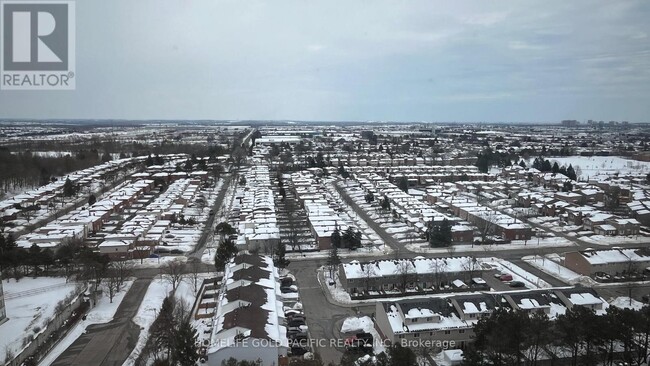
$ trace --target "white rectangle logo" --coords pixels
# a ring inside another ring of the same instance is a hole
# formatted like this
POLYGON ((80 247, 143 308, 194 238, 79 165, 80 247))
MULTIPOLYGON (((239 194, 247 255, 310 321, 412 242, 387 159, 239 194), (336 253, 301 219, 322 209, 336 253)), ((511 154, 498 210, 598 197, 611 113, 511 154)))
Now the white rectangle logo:
POLYGON ((30 1, 0 0, 0 37, 2 44, 0 51, 0 89, 7 90, 74 90, 76 85, 75 62, 75 5, 73 1, 30 1))

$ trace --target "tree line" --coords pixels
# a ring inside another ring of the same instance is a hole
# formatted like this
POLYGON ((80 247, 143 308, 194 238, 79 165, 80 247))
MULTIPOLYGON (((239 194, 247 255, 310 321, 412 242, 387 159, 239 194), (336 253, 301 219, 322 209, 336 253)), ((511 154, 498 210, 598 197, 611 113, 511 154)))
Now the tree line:
POLYGON ((530 313, 505 309, 498 309, 489 316, 478 321, 474 329, 475 333, 474 341, 465 352, 463 365, 480 366, 512 366, 519 365, 532 366, 540 364, 544 354, 561 354, 566 356, 562 364, 579 365, 613 365, 620 361, 633 365, 641 365, 647 362, 650 337, 650 307, 644 307, 640 310, 624 309, 610 307, 604 315, 598 315, 592 310, 586 307, 576 305, 552 321, 542 312, 530 313))
POLYGON ((55 156, 40 156, 33 154, 29 151, 16 153, 12 153, 5 147, 0 147, 0 188, 4 192, 35 187, 47 184, 55 180, 55 177, 63 176, 72 172, 85 169, 111 160, 111 156, 106 153, 101 154, 97 149, 80 150, 75 155, 55 156))

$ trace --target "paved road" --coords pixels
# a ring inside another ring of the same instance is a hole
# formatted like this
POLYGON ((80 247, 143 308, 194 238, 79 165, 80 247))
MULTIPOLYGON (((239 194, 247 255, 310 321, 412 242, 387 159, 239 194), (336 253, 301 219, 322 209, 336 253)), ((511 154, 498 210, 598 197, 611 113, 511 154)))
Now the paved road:
POLYGON ((56 366, 77 365, 88 365, 117 366, 122 365, 135 346, 141 329, 131 320, 136 314, 142 300, 153 277, 151 274, 157 271, 138 271, 142 275, 147 274, 146 277, 139 278, 135 281, 117 309, 114 319, 108 323, 88 326, 85 334, 81 335, 71 346, 58 357, 52 365, 56 366))
POLYGON ((410 253, 411 251, 405 248, 405 246, 392 236, 389 234, 374 220, 360 207, 350 197, 345 189, 334 183, 335 188, 342 198, 355 212, 358 215, 376 232, 385 243, 398 253, 410 253))
POLYGON ((213 211, 213 215, 210 215, 207 220, 205 225, 204 232, 197 243, 193 250, 189 253, 188 257, 201 259, 208 238, 213 234, 214 228, 214 221, 217 214, 219 208, 222 204, 224 198, 233 179, 232 174, 224 175, 224 180, 214 204, 211 208, 213 211))
POLYGON ((345 337, 339 332, 344 319, 351 316, 370 315, 374 312, 374 305, 356 305, 344 306, 332 304, 322 290, 317 277, 317 268, 325 264, 326 260, 311 260, 290 262, 289 269, 296 278, 300 289, 300 297, 303 304, 306 317, 306 322, 309 328, 310 339, 315 342, 317 351, 325 364, 329 363, 338 364, 343 353, 344 348, 329 347, 330 340, 339 340, 345 337))

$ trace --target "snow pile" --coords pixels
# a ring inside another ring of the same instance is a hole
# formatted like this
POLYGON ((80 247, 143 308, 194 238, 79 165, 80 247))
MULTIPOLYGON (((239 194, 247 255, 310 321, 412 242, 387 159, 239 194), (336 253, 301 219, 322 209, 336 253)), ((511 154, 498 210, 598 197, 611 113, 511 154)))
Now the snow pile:
POLYGON ((370 317, 366 316, 359 318, 351 317, 345 319, 341 328, 341 333, 362 332, 369 332, 373 327, 373 323, 370 317))
POLYGON ((342 326, 341 331, 343 333, 350 333, 363 332, 370 333, 373 337, 373 350, 375 354, 379 354, 384 352, 385 348, 383 344, 382 339, 376 330, 374 326, 373 322, 369 316, 365 316, 363 317, 350 317, 345 319, 342 326))

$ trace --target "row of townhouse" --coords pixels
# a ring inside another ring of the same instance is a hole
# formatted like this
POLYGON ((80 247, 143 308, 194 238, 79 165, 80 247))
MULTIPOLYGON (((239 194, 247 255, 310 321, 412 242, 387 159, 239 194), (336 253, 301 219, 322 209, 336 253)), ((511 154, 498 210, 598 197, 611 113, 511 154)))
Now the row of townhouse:
POLYGON ((120 212, 134 203, 144 194, 150 191, 153 187, 153 180, 138 180, 140 181, 126 183, 89 207, 79 208, 64 216, 17 239, 18 246, 28 248, 35 244, 43 248, 55 248, 72 240, 83 240, 91 233, 99 231, 112 214, 120 212))
POLYGON ((139 158, 128 158, 110 161, 85 169, 68 174, 65 179, 60 179, 35 189, 20 194, 6 200, 0 201, 0 219, 5 222, 9 222, 18 218, 23 210, 35 205, 44 206, 48 205, 56 199, 63 196, 63 189, 66 179, 70 179, 73 184, 80 187, 89 187, 93 182, 104 181, 110 176, 116 176, 118 171, 127 171, 133 168, 137 164, 143 159, 139 158))
POLYGON ((467 243, 472 241, 474 229, 471 226, 460 224, 458 219, 444 214, 439 211, 427 201, 404 192, 381 176, 376 174, 362 174, 357 176, 357 179, 362 188, 367 192, 371 192, 379 199, 388 198, 391 204, 391 208, 396 216, 410 227, 416 228, 421 235, 425 234, 428 228, 429 222, 441 222, 446 219, 452 224, 452 241, 456 243, 467 243))
POLYGON ((541 312, 545 314, 552 320, 575 306, 587 307, 600 315, 605 314, 608 304, 592 289, 577 287, 571 288, 494 292, 480 292, 459 295, 390 301, 380 301, 376 303, 375 320, 376 325, 384 339, 392 343, 400 343, 408 346, 419 347, 435 344, 444 344, 452 347, 463 348, 473 340, 474 327, 480 318, 487 316, 499 308, 506 308, 514 311, 541 312))
POLYGON ((236 195, 236 201, 233 205, 235 212, 239 211, 239 220, 237 245, 240 249, 252 251, 260 251, 269 254, 280 242, 280 231, 277 222, 275 203, 270 179, 268 166, 261 164, 253 164, 243 175, 246 181, 245 185, 236 195))
POLYGON ((335 230, 339 230, 341 234, 353 224, 345 220, 336 211, 338 204, 313 173, 302 173, 298 172, 291 175, 291 185, 297 198, 305 209, 310 230, 318 245, 319 250, 326 250, 331 248, 331 237, 335 230))
POLYGON ((201 180, 192 178, 182 178, 170 184, 167 188, 144 207, 137 210, 131 218, 123 223, 118 230, 105 236, 103 241, 98 246, 99 252, 115 259, 126 259, 147 257, 154 252, 156 246, 160 244, 165 232, 171 226, 171 219, 181 217, 184 208, 191 202, 198 191, 201 180))
POLYGON ((209 366, 220 366, 231 358, 241 361, 260 361, 264 365, 288 364, 287 353, 289 349, 289 342, 286 336, 286 320, 284 315, 278 270, 270 257, 245 254, 239 254, 226 265, 221 287, 216 300, 217 306, 211 328, 206 330, 209 335, 205 349, 205 357, 209 366))
POLYGON ((571 225, 581 226, 599 235, 621 235, 626 236, 639 234, 640 226, 640 222, 634 218, 625 218, 612 214, 603 212, 591 206, 583 205, 570 202, 565 198, 573 193, 555 193, 553 197, 545 193, 537 192, 522 192, 517 197, 518 202, 524 207, 529 207, 535 210, 537 214, 547 216, 559 217, 562 221, 571 225))
POLYGON ((579 274, 591 276, 601 272, 613 276, 619 274, 637 273, 642 271, 646 268, 650 267, 650 251, 646 248, 630 248, 626 249, 592 250, 576 251, 565 253, 564 266, 579 274))
POLYGON ((351 294, 358 294, 376 291, 410 290, 425 292, 449 287, 466 288, 467 286, 465 282, 470 283, 473 279, 481 277, 484 270, 474 257, 427 258, 419 257, 410 259, 380 260, 368 262, 360 262, 355 260, 344 264, 340 264, 338 268, 338 276, 343 288, 351 294))
POLYGON ((487 181, 492 180, 496 177, 484 173, 480 173, 475 166, 457 165, 418 165, 413 166, 397 165, 387 168, 380 168, 376 166, 352 166, 346 167, 349 172, 355 174, 367 173, 369 174, 373 173, 387 176, 390 183, 398 184, 405 176, 410 187, 426 185, 441 182, 470 181, 487 181))
POLYGON ((634 191, 633 200, 626 204, 630 215, 630 217, 634 218, 642 224, 646 226, 650 226, 650 191, 647 189, 639 189, 634 191))
POLYGON ((462 219, 479 228, 483 228, 486 234, 491 235, 498 235, 507 240, 530 240, 532 234, 532 230, 531 226, 519 219, 499 212, 486 206, 483 206, 468 196, 461 197, 453 195, 451 196, 441 196, 437 198, 440 202, 444 203, 453 214, 462 219))

